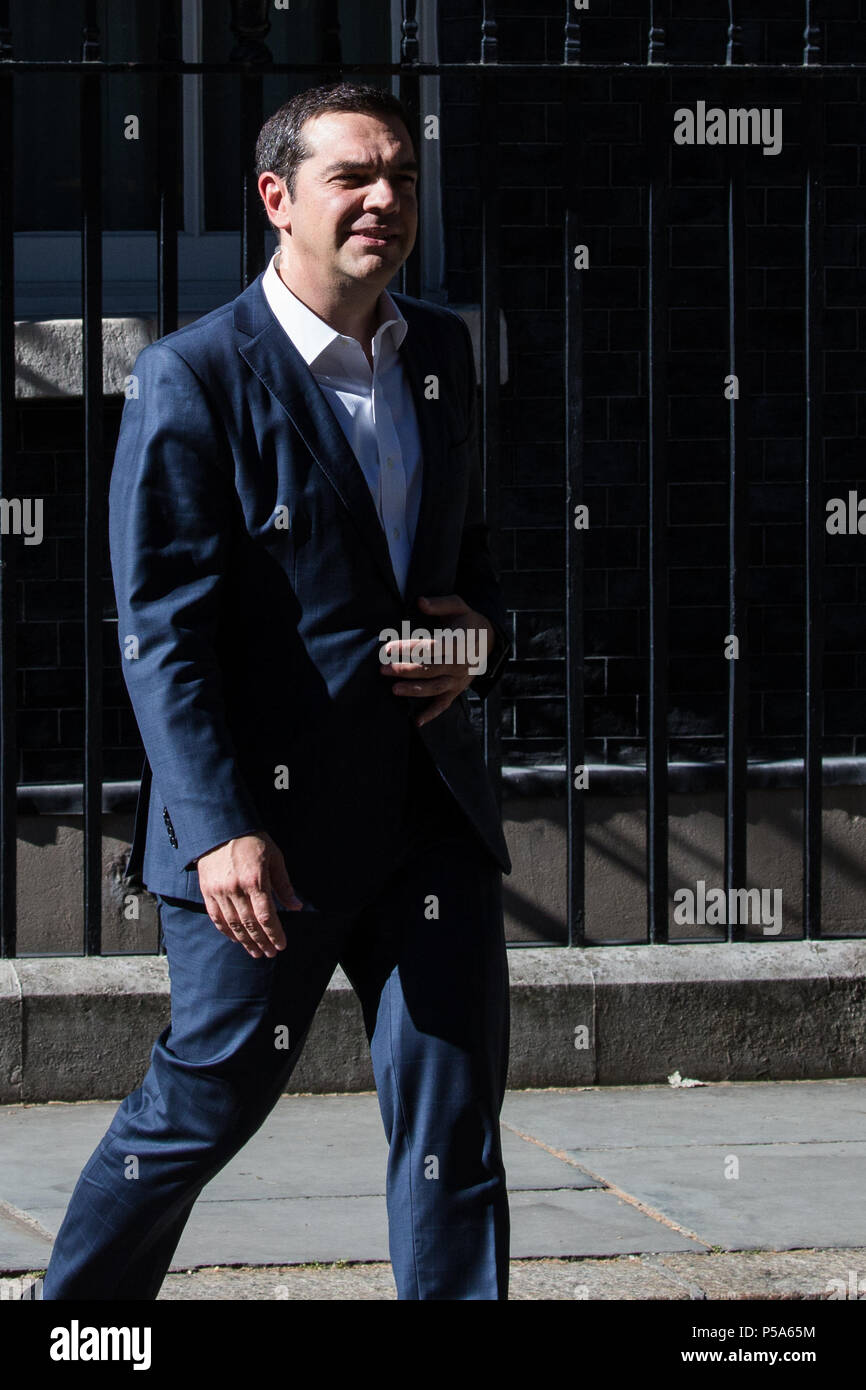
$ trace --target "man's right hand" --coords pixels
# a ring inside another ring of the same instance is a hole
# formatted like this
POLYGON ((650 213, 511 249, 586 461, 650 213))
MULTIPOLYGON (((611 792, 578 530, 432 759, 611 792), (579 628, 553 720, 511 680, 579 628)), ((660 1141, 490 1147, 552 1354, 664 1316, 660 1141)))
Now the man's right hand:
POLYGON ((272 957, 286 946, 286 939, 271 893, 275 892, 280 901, 290 910, 299 910, 303 905, 296 895, 287 873, 283 854, 267 832, 262 831, 230 840, 199 857, 197 864, 200 887, 209 916, 216 927, 226 936, 242 945, 253 958, 272 957))

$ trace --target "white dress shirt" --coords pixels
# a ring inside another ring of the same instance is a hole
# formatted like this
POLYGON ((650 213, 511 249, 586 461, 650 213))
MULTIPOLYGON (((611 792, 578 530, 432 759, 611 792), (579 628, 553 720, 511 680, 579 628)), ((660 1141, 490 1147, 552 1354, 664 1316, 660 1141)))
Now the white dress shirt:
POLYGON ((420 504, 422 473, 421 444, 412 394, 399 351, 409 325, 386 290, 377 302, 379 324, 372 342, 373 370, 358 340, 335 331, 288 288, 277 271, 278 251, 264 273, 262 287, 270 308, 314 375, 342 429, 367 481, 388 544, 395 577, 403 597, 420 504))

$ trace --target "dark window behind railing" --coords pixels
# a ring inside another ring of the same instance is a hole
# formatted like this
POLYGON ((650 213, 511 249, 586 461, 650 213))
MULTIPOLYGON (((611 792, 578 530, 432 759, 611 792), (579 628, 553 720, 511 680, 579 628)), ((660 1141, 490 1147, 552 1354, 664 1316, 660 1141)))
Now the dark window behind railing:
MULTIPOLYGON (((56 89, 70 115, 57 152, 77 127, 79 176, 57 226, 80 226, 83 357, 83 769, 85 954, 101 951, 104 693, 120 662, 103 638, 111 609, 106 594, 106 408, 102 372, 103 230, 140 225, 140 207, 123 212, 105 133, 113 83, 122 76, 157 130, 142 149, 153 179, 150 207, 157 239, 156 308, 160 335, 177 326, 183 75, 206 75, 206 224, 239 232, 238 290, 263 269, 263 220, 249 163, 262 117, 292 90, 343 74, 397 84, 418 129, 421 76, 440 78, 448 269, 452 303, 481 302, 481 394, 486 505, 514 618, 517 659, 480 714, 486 755, 497 786, 516 791, 527 785, 567 797, 569 941, 585 945, 585 798, 608 786, 645 791, 647 941, 669 939, 669 796, 675 789, 723 788, 725 801, 724 889, 747 886, 747 785, 766 780, 803 787, 803 934, 821 935, 822 785, 827 776, 865 781, 859 726, 826 737, 827 613, 832 647, 866 661, 866 631, 829 608, 861 561, 825 528, 828 478, 844 496, 860 465, 829 467, 825 449, 833 397, 825 328, 832 309, 842 349, 852 313, 855 348, 862 332, 860 249, 825 218, 828 150, 840 168, 860 132, 843 126, 863 94, 862 25, 825 26, 808 0, 797 18, 755 20, 756 7, 708 3, 684 36, 668 4, 575 7, 572 3, 439 5, 440 60, 421 61, 418 3, 400 6, 400 62, 372 62, 373 29, 388 30, 389 5, 368 5, 370 29, 345 2, 298 7, 315 58, 300 63, 279 24, 290 22, 265 1, 231 5, 231 35, 209 32, 204 62, 181 62, 181 5, 168 0, 148 7, 147 34, 105 33, 111 6, 84 2, 79 54, 35 58, 27 25, 18 49, 14 5, 0 3, 0 497, 20 496, 14 350, 15 231, 33 229, 42 214, 32 185, 47 157, 46 137, 29 131, 30 113, 56 89), (751 143, 707 143, 707 110, 758 112, 740 127, 751 143), (536 375, 510 344, 527 332, 539 341, 536 375), (500 310, 509 327, 509 387, 501 387, 500 310), (770 553, 768 515, 785 533, 784 565, 770 553), (692 144, 674 139, 684 108, 693 114, 692 144), (782 111, 782 150, 763 154, 782 111), (528 614, 539 621, 534 636, 519 627, 528 614)), ((0 905, 3 955, 15 955, 17 755, 16 589, 21 538, 0 535, 0 905)), ((420 292, 418 250, 402 270, 400 288, 420 292)), ((731 923, 719 939, 743 934, 731 923)))

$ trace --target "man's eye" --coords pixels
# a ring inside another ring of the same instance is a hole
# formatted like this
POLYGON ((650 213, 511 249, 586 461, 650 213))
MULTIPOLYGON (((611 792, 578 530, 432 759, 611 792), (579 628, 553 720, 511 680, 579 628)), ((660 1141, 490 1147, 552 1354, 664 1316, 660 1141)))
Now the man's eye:
MULTIPOLYGON (((370 182, 367 176, 362 174, 345 174, 336 177, 336 182, 345 185, 359 185, 370 182)), ((398 181, 412 188, 417 187, 417 176, 410 174, 398 176, 398 181)))

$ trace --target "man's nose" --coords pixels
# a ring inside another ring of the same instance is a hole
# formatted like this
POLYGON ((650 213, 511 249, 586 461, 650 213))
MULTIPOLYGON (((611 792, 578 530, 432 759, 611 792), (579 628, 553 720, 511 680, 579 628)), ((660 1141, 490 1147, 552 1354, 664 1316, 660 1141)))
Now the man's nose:
POLYGON ((399 206, 399 197, 396 185, 386 178, 380 178, 368 191, 366 203, 373 206, 395 209, 399 206))

